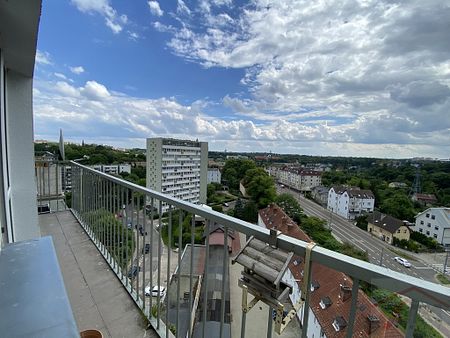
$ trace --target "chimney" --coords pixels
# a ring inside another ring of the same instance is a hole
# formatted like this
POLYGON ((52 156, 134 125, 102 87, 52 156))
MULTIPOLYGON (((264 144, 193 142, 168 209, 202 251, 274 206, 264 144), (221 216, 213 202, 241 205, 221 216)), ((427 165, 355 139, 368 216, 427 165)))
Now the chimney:
POLYGON ((348 286, 341 284, 340 285, 340 292, 339 296, 342 300, 344 303, 347 299, 351 298, 351 288, 348 286))
POLYGON ((377 330, 380 326, 380 321, 378 317, 374 315, 368 315, 367 317, 368 323, 369 321, 368 334, 370 335, 377 330))

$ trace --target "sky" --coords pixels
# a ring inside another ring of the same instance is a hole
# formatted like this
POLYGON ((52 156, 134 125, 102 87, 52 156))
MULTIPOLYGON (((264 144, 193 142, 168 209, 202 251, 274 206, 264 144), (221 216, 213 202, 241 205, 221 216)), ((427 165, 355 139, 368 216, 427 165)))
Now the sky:
POLYGON ((209 150, 228 151, 288 153, 292 154, 401 158, 418 156, 440 158, 450 158, 450 2, 429 0, 366 0, 334 1, 286 0, 282 1, 184 0, 149 1, 85 0, 44 0, 39 31, 34 84, 35 139, 57 140, 61 127, 66 141, 105 144, 124 148, 145 147, 145 138, 161 136, 209 141, 209 150))

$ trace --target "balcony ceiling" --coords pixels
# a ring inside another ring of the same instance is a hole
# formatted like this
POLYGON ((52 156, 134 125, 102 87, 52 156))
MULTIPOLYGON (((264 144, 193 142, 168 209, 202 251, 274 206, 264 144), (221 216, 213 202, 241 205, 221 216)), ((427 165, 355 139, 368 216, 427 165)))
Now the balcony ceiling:
POLYGON ((32 77, 35 60, 38 27, 41 10, 41 0, 31 1, 22 0, 14 1, 0 0, 0 45, 4 58, 6 68, 8 68, 27 76, 32 77))

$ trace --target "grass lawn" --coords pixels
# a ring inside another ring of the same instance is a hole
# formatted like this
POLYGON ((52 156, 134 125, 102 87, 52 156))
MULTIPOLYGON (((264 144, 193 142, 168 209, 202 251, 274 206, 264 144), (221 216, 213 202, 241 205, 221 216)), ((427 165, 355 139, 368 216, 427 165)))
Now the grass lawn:
POLYGON ((436 279, 442 284, 447 285, 445 284, 450 284, 450 279, 445 275, 441 273, 436 275, 436 279))

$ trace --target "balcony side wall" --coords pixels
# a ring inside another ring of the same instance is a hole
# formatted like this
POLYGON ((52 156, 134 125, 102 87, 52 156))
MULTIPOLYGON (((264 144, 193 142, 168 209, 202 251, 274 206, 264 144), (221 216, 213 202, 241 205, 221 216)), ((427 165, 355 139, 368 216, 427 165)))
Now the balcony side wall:
POLYGON ((7 146, 7 160, 9 164, 9 187, 11 206, 12 229, 14 237, 14 241, 20 241, 35 238, 40 236, 40 232, 38 222, 36 197, 37 193, 34 168, 33 129, 32 86, 32 78, 24 76, 9 69, 6 74, 6 97, 6 125, 7 133, 6 138, 7 146))

